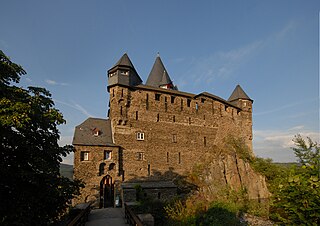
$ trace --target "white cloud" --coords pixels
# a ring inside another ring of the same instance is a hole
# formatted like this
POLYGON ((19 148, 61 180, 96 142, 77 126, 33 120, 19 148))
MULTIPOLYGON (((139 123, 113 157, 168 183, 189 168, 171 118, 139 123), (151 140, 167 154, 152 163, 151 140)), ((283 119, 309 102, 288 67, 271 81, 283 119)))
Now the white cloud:
POLYGON ((295 135, 300 134, 303 138, 310 137, 314 141, 319 142, 319 138, 320 134, 319 132, 311 131, 306 130, 303 125, 298 125, 293 127, 286 130, 254 130, 254 138, 253 142, 254 146, 254 151, 256 155, 261 157, 268 158, 272 158, 276 162, 291 162, 296 160, 294 153, 291 149, 294 145, 293 138, 294 140, 295 135))
POLYGON ((58 83, 56 81, 47 79, 48 80, 45 80, 46 83, 50 85, 55 85, 58 83))
POLYGON ((62 157, 63 160, 62 163, 65 164, 73 165, 74 163, 74 153, 71 153, 65 157, 62 157))
POLYGON ((45 80, 46 83, 50 85, 57 85, 64 86, 68 86, 68 84, 66 83, 57 83, 59 82, 52 80, 49 79, 45 80))

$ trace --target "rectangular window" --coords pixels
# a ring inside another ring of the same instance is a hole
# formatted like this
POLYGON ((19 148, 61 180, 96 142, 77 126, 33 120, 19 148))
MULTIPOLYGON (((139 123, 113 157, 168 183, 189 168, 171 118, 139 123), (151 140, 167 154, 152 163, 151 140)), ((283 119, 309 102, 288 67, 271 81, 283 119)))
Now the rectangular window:
POLYGON ((204 103, 205 101, 205 99, 203 98, 201 98, 201 103, 204 103))
POLYGON ((144 133, 140 132, 139 131, 136 135, 136 139, 139 140, 144 140, 144 133))
POLYGON ((158 112, 157 117, 157 122, 159 122, 160 117, 158 112))
POLYGON ((173 104, 175 100, 175 96, 171 96, 171 103, 173 104))
POLYGON ((175 122, 175 115, 173 115, 173 122, 175 122))
POLYGON ((152 175, 151 174, 151 167, 149 163, 148 165, 148 176, 152 175))
POLYGON ((81 161, 89 161, 89 152, 85 151, 83 151, 80 153, 81 155, 80 157, 81 161))
POLYGON ((196 111, 200 110, 199 109, 198 103, 196 103, 196 111))
POLYGON ((112 156, 112 152, 108 150, 105 150, 104 153, 104 160, 111 160, 112 156))
POLYGON ((136 111, 136 120, 138 120, 138 111, 136 111))
POLYGON ((189 99, 187 99, 187 107, 190 107, 191 105, 191 100, 189 99))
POLYGON ((177 143, 177 135, 175 134, 173 134, 172 138, 172 142, 175 143, 177 143))
POLYGON ((146 94, 146 110, 150 109, 149 108, 149 103, 148 98, 149 100, 149 96, 150 95, 146 94))
POLYGON ((137 160, 142 161, 144 160, 144 153, 142 152, 138 152, 137 155, 137 160))
POLYGON ((183 100, 181 98, 181 103, 180 110, 183 111, 183 100))
POLYGON ((165 112, 167 112, 167 102, 165 102, 165 112))
POLYGON ((156 101, 160 101, 160 94, 155 94, 155 99, 156 101))
POLYGON ((178 163, 181 164, 181 153, 179 151, 178 156, 178 163))
POLYGON ((167 152, 167 164, 169 161, 169 152, 167 152))
POLYGON ((207 143, 206 138, 207 137, 204 137, 203 142, 204 142, 204 146, 206 146, 207 143))

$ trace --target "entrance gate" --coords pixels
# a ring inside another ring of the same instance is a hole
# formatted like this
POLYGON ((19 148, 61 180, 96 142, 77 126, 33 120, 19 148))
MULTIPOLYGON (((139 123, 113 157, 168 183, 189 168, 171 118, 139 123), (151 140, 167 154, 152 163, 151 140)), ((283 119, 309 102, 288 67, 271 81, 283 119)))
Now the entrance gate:
POLYGON ((100 183, 100 203, 99 207, 101 208, 112 207, 114 206, 114 185, 112 182, 112 177, 109 175, 108 175, 104 177, 103 178, 100 183))

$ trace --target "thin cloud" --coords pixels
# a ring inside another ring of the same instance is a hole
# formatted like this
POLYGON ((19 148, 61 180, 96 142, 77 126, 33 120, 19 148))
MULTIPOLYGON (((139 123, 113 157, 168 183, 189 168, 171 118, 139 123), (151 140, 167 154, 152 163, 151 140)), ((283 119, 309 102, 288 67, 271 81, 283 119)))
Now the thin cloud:
POLYGON ((255 113, 253 113, 253 116, 259 116, 269 114, 275 113, 283 110, 298 106, 304 104, 314 102, 320 99, 318 98, 313 98, 313 99, 302 101, 297 102, 289 104, 283 105, 277 108, 275 108, 261 112, 255 113))
POLYGON ((65 83, 60 83, 56 81, 48 79, 44 81, 46 82, 46 83, 50 85, 55 85, 66 86, 69 84, 65 83))
POLYGON ((54 98, 54 102, 62 104, 72 108, 76 110, 77 110, 82 113, 88 117, 94 117, 93 115, 88 112, 85 108, 80 105, 76 103, 72 103, 72 104, 62 101, 55 99, 54 98))

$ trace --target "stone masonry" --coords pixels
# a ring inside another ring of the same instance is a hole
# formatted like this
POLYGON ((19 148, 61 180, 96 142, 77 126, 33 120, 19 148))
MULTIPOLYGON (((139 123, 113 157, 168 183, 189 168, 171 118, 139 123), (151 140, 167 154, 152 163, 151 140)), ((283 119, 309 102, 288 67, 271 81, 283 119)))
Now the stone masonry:
MULTIPOLYGON (((74 168, 74 177, 86 181, 86 186, 77 202, 93 200, 98 200, 101 195, 102 179, 107 175, 111 176, 113 185, 117 188, 113 191, 114 197, 124 191, 127 183, 150 182, 172 181, 175 177, 186 175, 192 170, 195 164, 203 162, 204 158, 211 159, 212 179, 216 182, 220 180, 236 189, 242 186, 247 187, 250 198, 265 197, 269 194, 263 177, 257 174, 245 163, 227 154, 226 139, 232 137, 243 140, 253 155, 252 148, 252 101, 238 84, 228 100, 223 99, 207 92, 194 94, 178 91, 172 82, 159 56, 157 58, 145 86, 126 53, 122 58, 108 72, 108 89, 110 96, 108 119, 91 119, 76 127, 73 143, 75 147, 74 168), (227 178, 232 174, 238 177, 227 178), (105 138, 98 141, 104 134, 105 138), (121 184, 124 190, 121 192, 121 184), (222 158, 223 154, 228 157, 222 158)), ((158 193, 162 189, 158 188, 158 193)))

